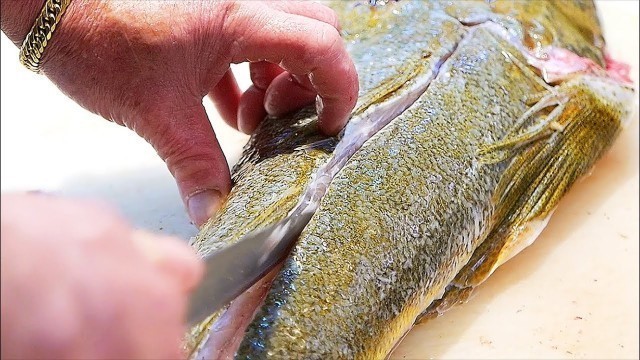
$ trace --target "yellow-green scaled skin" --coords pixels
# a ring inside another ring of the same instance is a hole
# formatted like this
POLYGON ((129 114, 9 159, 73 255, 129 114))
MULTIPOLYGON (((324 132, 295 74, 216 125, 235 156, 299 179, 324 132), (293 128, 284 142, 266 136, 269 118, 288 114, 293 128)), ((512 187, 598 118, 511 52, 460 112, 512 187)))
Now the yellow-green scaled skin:
MULTIPOLYGON (((512 3, 400 1, 372 9, 367 6, 352 7, 352 3, 336 3, 349 46, 361 75, 361 99, 355 115, 388 96, 403 96, 402 89, 388 95, 375 92, 409 69, 434 61, 444 62, 422 96, 408 109, 366 142, 332 181, 314 217, 306 227, 246 333, 236 358, 277 358, 331 359, 336 358, 384 358, 423 311, 433 317, 456 301, 462 300, 501 263, 530 221, 547 218, 565 192, 611 145, 621 128, 627 109, 614 99, 630 90, 612 81, 588 77, 565 81, 553 90, 569 99, 545 135, 516 145, 491 148, 545 121, 553 106, 544 109, 517 128, 516 122, 532 105, 527 99, 551 91, 527 65, 521 51, 486 27, 472 25, 489 20, 511 31, 534 52, 549 44, 569 49, 603 65, 602 41, 593 4, 512 3), (531 35, 530 23, 542 24, 541 36, 531 35), (569 7, 576 13, 573 19, 565 14, 569 7), (548 19, 561 19, 554 25, 548 19)), ((207 224, 194 243, 204 254, 258 227, 281 219, 292 208, 317 167, 332 155, 333 142, 324 142, 325 148, 298 146, 311 144, 322 138, 313 132, 313 114, 285 120, 267 120, 246 149, 245 159, 236 169, 236 185, 222 213, 207 224), (263 140, 276 133, 279 144, 265 151, 263 140), (292 122, 303 122, 306 126, 288 126, 292 122)))
POLYGON ((418 102, 368 142, 334 180, 317 213, 305 230, 282 271, 240 350, 240 356, 259 353, 262 345, 276 357, 294 353, 316 358, 327 356, 353 357, 357 353, 384 356, 415 318, 444 287, 465 263, 490 226, 493 212, 492 195, 505 166, 498 165, 482 166, 474 156, 479 146, 499 140, 514 119, 527 108, 520 100, 527 94, 541 90, 525 78, 494 49, 501 45, 485 33, 479 32, 451 57, 450 77, 436 79, 418 102), (514 81, 524 85, 513 88, 514 81))
MULTIPOLYGON (((205 225, 194 241, 194 246, 203 254, 235 241, 252 230, 277 222, 291 210, 316 169, 329 158, 337 139, 328 139, 315 131, 316 117, 314 108, 306 108, 291 116, 279 119, 267 118, 247 144, 242 158, 234 168, 233 175, 234 186, 230 195, 217 216, 205 225), (327 140, 319 146, 315 144, 322 139, 327 140)), ((387 11, 373 18, 367 33, 360 33, 358 18, 351 22, 351 26, 343 21, 346 38, 352 40, 347 45, 354 60, 358 71, 360 84, 359 99, 354 112, 355 117, 373 104, 379 103, 400 87, 400 91, 412 81, 407 75, 418 73, 441 59, 452 50, 465 31, 454 18, 441 17, 419 27, 391 30, 386 27, 401 21, 416 22, 428 15, 432 5, 436 8, 440 4, 426 2, 415 7, 419 12, 397 15, 387 11)), ((352 2, 338 3, 336 5, 351 6, 352 2)), ((357 9, 369 14, 369 8, 357 9)), ((349 15, 359 16, 357 12, 349 15)))

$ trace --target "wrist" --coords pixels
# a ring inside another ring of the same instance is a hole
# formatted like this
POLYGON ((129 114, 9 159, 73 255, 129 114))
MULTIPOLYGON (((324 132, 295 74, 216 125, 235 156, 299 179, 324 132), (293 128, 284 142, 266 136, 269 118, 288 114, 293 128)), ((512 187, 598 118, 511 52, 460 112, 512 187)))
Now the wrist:
POLYGON ((35 20, 39 15, 46 0, 0 0, 0 20, 1 28, 5 35, 19 48, 33 25, 35 20))
POLYGON ((85 56, 87 55, 79 52, 82 48, 88 34, 92 33, 93 24, 101 21, 101 16, 99 8, 103 2, 99 0, 71 0, 67 8, 56 27, 55 33, 51 38, 42 56, 40 66, 44 74, 48 76, 48 72, 55 69, 61 65, 65 68, 66 63, 76 56, 85 56))

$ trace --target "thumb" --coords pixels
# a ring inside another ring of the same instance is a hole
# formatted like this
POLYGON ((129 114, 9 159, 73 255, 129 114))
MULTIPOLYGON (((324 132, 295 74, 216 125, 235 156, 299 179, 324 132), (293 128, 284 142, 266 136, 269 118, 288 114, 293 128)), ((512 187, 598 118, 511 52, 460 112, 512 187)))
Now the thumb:
POLYGON ((204 272, 204 267, 194 250, 189 247, 186 243, 176 238, 151 233, 144 230, 137 229, 132 232, 132 237, 134 244, 142 253, 152 263, 161 271, 167 275, 175 279, 179 287, 186 292, 191 290, 195 287, 202 277, 204 272))
POLYGON ((166 102, 160 108, 145 115, 143 121, 135 126, 135 131, 149 142, 165 162, 169 170, 175 179, 181 196, 191 219, 199 227, 205 223, 219 208, 224 198, 230 190, 231 182, 228 165, 216 137, 201 101, 195 101, 190 105, 183 105, 176 106, 166 102))

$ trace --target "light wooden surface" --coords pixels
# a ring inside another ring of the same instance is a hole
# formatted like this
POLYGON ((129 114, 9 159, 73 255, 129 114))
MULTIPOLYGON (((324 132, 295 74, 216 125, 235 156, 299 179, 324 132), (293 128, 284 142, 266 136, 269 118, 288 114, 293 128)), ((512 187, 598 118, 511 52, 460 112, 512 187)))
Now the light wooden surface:
MULTIPOLYGON (((468 303, 431 322, 413 328, 391 357, 401 359, 450 358, 638 358, 638 263, 638 111, 632 122, 611 151, 595 168, 591 177, 578 184, 562 202, 547 228, 533 245, 501 268, 482 286, 468 303)), ((61 94, 46 78, 35 75, 20 67, 17 60, 17 49, 2 35, 1 44, 1 191, 24 190, 43 190, 67 195, 96 198, 114 205, 136 226, 189 239, 197 230, 188 221, 170 175, 150 147, 127 130, 106 122, 84 110, 61 94)), ((599 5, 608 45, 613 56, 633 65, 632 77, 638 85, 638 1, 599 1, 599 5)), ((220 122, 210 104, 205 102, 230 163, 235 162, 247 137, 233 131, 220 122)), ((240 83, 247 85, 246 67, 237 67, 240 83)))

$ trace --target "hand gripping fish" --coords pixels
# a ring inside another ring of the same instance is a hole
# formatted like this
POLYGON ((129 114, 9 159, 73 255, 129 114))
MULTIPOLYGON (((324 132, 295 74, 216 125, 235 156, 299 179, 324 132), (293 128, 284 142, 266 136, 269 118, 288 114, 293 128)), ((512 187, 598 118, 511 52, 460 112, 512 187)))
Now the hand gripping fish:
POLYGON ((462 301, 497 268, 535 240, 563 196, 609 148, 630 117, 634 96, 626 67, 607 57, 594 3, 587 1, 495 1, 379 1, 337 2, 330 4, 340 15, 342 34, 360 75, 360 97, 346 129, 336 138, 323 137, 316 129, 317 116, 311 107, 282 118, 266 118, 251 138, 233 172, 234 187, 222 208, 191 242, 203 256, 238 241, 245 234, 281 221, 305 205, 315 211, 286 260, 222 310, 191 330, 185 345, 191 358, 288 359, 385 358, 418 320, 435 317, 462 301))

